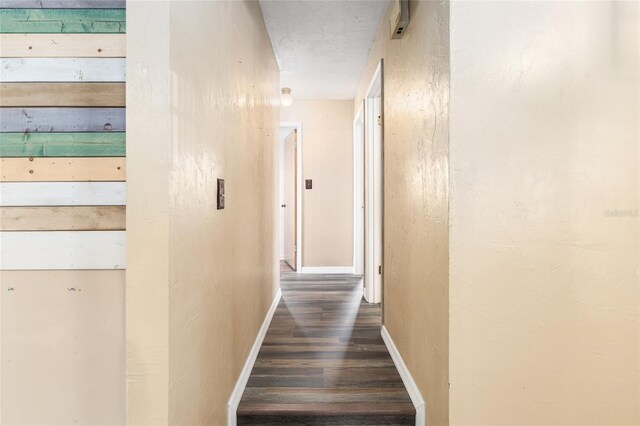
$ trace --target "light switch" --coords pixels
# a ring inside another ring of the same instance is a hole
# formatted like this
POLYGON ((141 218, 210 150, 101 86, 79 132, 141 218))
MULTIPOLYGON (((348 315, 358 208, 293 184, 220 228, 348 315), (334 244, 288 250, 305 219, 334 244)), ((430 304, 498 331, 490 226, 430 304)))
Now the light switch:
POLYGON ((225 183, 224 179, 217 179, 217 210, 224 209, 225 205, 225 183))
POLYGON ((312 180, 310 179, 306 179, 305 182, 305 189, 312 189, 312 180))

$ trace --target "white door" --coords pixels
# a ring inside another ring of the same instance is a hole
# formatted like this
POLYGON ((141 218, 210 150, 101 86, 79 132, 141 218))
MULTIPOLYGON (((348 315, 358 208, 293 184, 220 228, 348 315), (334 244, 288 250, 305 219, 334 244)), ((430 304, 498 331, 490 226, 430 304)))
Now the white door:
POLYGON ((297 227, 296 220, 296 209, 297 155, 297 130, 295 130, 284 139, 284 154, 283 158, 284 166, 284 202, 282 206, 284 210, 284 260, 295 270, 297 270, 296 259, 296 244, 297 236, 296 231, 297 227))

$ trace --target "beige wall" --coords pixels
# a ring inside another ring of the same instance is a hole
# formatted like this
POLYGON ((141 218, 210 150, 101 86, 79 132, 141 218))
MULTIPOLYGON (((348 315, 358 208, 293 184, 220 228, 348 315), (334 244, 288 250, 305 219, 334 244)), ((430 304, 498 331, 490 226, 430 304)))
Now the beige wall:
POLYGON ((353 102, 344 100, 295 100, 291 107, 280 107, 280 121, 285 122, 302 122, 302 171, 303 179, 313 179, 313 189, 302 191, 303 198, 302 261, 303 267, 353 267, 353 102))
POLYGON ((384 20, 376 40, 355 101, 355 107, 359 108, 379 60, 384 57, 384 179, 385 202, 384 215, 384 321, 425 400, 428 425, 443 425, 448 421, 448 231, 448 221, 449 27, 449 7, 447 2, 410 2, 411 22, 402 40, 390 41, 388 19, 384 20))
POLYGON ((451 6, 451 294, 451 412, 452 425, 576 424, 640 424, 639 325, 639 228, 638 223, 639 193, 639 26, 638 3, 627 2, 455 2, 451 6), (608 211, 623 211, 624 216, 611 216, 608 211))
POLYGON ((140 174, 129 182, 129 200, 140 200, 128 214, 134 220, 129 223, 128 288, 134 295, 128 302, 128 342, 129 424, 225 424, 228 399, 278 286, 277 249, 277 195, 278 70, 257 2, 181 2, 153 3, 152 9, 133 1, 129 13, 129 72, 132 79, 129 106, 140 110, 130 113, 128 125, 141 149, 129 152, 128 160, 140 174), (216 210, 216 178, 226 179, 226 209, 216 210), (152 301, 141 296, 148 291, 152 301))
POLYGON ((0 309, 2 314, 0 356, 2 368, 1 425, 117 425, 125 422, 124 298, 125 294, 125 272, 121 270, 36 270, 10 271, 0 271, 2 290, 0 309))
POLYGON ((171 160, 170 77, 168 24, 169 20, 169 1, 128 1, 127 20, 127 75, 130 83, 127 87, 127 172, 128 176, 127 201, 126 338, 127 398, 127 424, 132 425, 168 424, 169 416, 168 396, 169 322, 169 171, 171 160))

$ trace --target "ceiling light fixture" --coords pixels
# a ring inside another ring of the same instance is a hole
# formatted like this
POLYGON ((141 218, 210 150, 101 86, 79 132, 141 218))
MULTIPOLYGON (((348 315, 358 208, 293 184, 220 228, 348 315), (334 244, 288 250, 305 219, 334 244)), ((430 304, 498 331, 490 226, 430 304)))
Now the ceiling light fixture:
POLYGON ((293 102, 293 98, 291 94, 291 89, 286 87, 281 89, 281 93, 282 93, 280 100, 282 106, 290 106, 293 102))

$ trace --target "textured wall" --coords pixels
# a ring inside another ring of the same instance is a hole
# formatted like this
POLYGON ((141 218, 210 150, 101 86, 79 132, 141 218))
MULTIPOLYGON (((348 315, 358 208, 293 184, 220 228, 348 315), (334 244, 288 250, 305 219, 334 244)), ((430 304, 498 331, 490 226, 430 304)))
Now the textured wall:
POLYGON ((351 267, 353 262, 353 101, 325 101, 295 100, 291 106, 280 108, 280 121, 285 122, 302 122, 302 171, 303 179, 313 179, 313 190, 302 190, 303 205, 302 242, 303 249, 302 267, 351 267))
POLYGON ((171 424, 225 424, 228 399, 278 286, 277 215, 278 70, 257 2, 193 2, 171 4, 171 69, 173 133, 173 158, 170 183, 171 230, 170 291, 170 340, 169 391, 171 424), (226 208, 217 211, 215 198, 216 178, 224 178, 226 183, 226 208), (214 47, 206 40, 215 40, 214 47))
POLYGON ((568 424, 640 424, 639 351, 639 163, 639 5, 634 2, 453 2, 451 6, 451 349, 451 423, 459 425, 568 424))
POLYGON ((384 57, 384 189, 385 193, 384 224, 384 321, 425 400, 428 424, 446 424, 448 419, 448 229, 449 19, 448 2, 410 2, 411 22, 402 40, 390 41, 388 18, 384 19, 375 43, 355 101, 357 111, 379 60, 384 57))
POLYGON ((126 202, 125 115, 126 10, 124 0, 53 2, 2 0, 0 4, 0 317, 0 423, 8 425, 31 424, 122 424, 125 420, 125 206, 126 202))
POLYGON ((128 174, 127 247, 126 306, 127 425, 167 424, 169 419, 168 404, 168 369, 169 349, 168 345, 169 271, 169 170, 171 162, 170 76, 168 27, 169 23, 169 2, 151 1, 129 1, 127 18, 129 29, 127 43, 128 56, 127 73, 130 83, 127 88, 129 138, 138 142, 129 146, 127 160, 128 174))
POLYGON ((135 333, 128 348, 129 384, 129 424, 164 423, 198 425, 225 424, 228 399, 278 286, 277 207, 278 70, 257 2, 217 2, 183 1, 130 7, 130 45, 130 71, 137 87, 128 94, 141 110, 129 119, 131 131, 142 134, 141 143, 158 151, 147 157, 143 150, 131 151, 129 161, 142 172, 130 181, 131 217, 129 263, 138 273, 126 283, 136 299, 128 301, 128 329, 135 333), (216 178, 226 179, 226 209, 216 210, 216 178), (142 298, 146 290, 152 300, 142 298))

